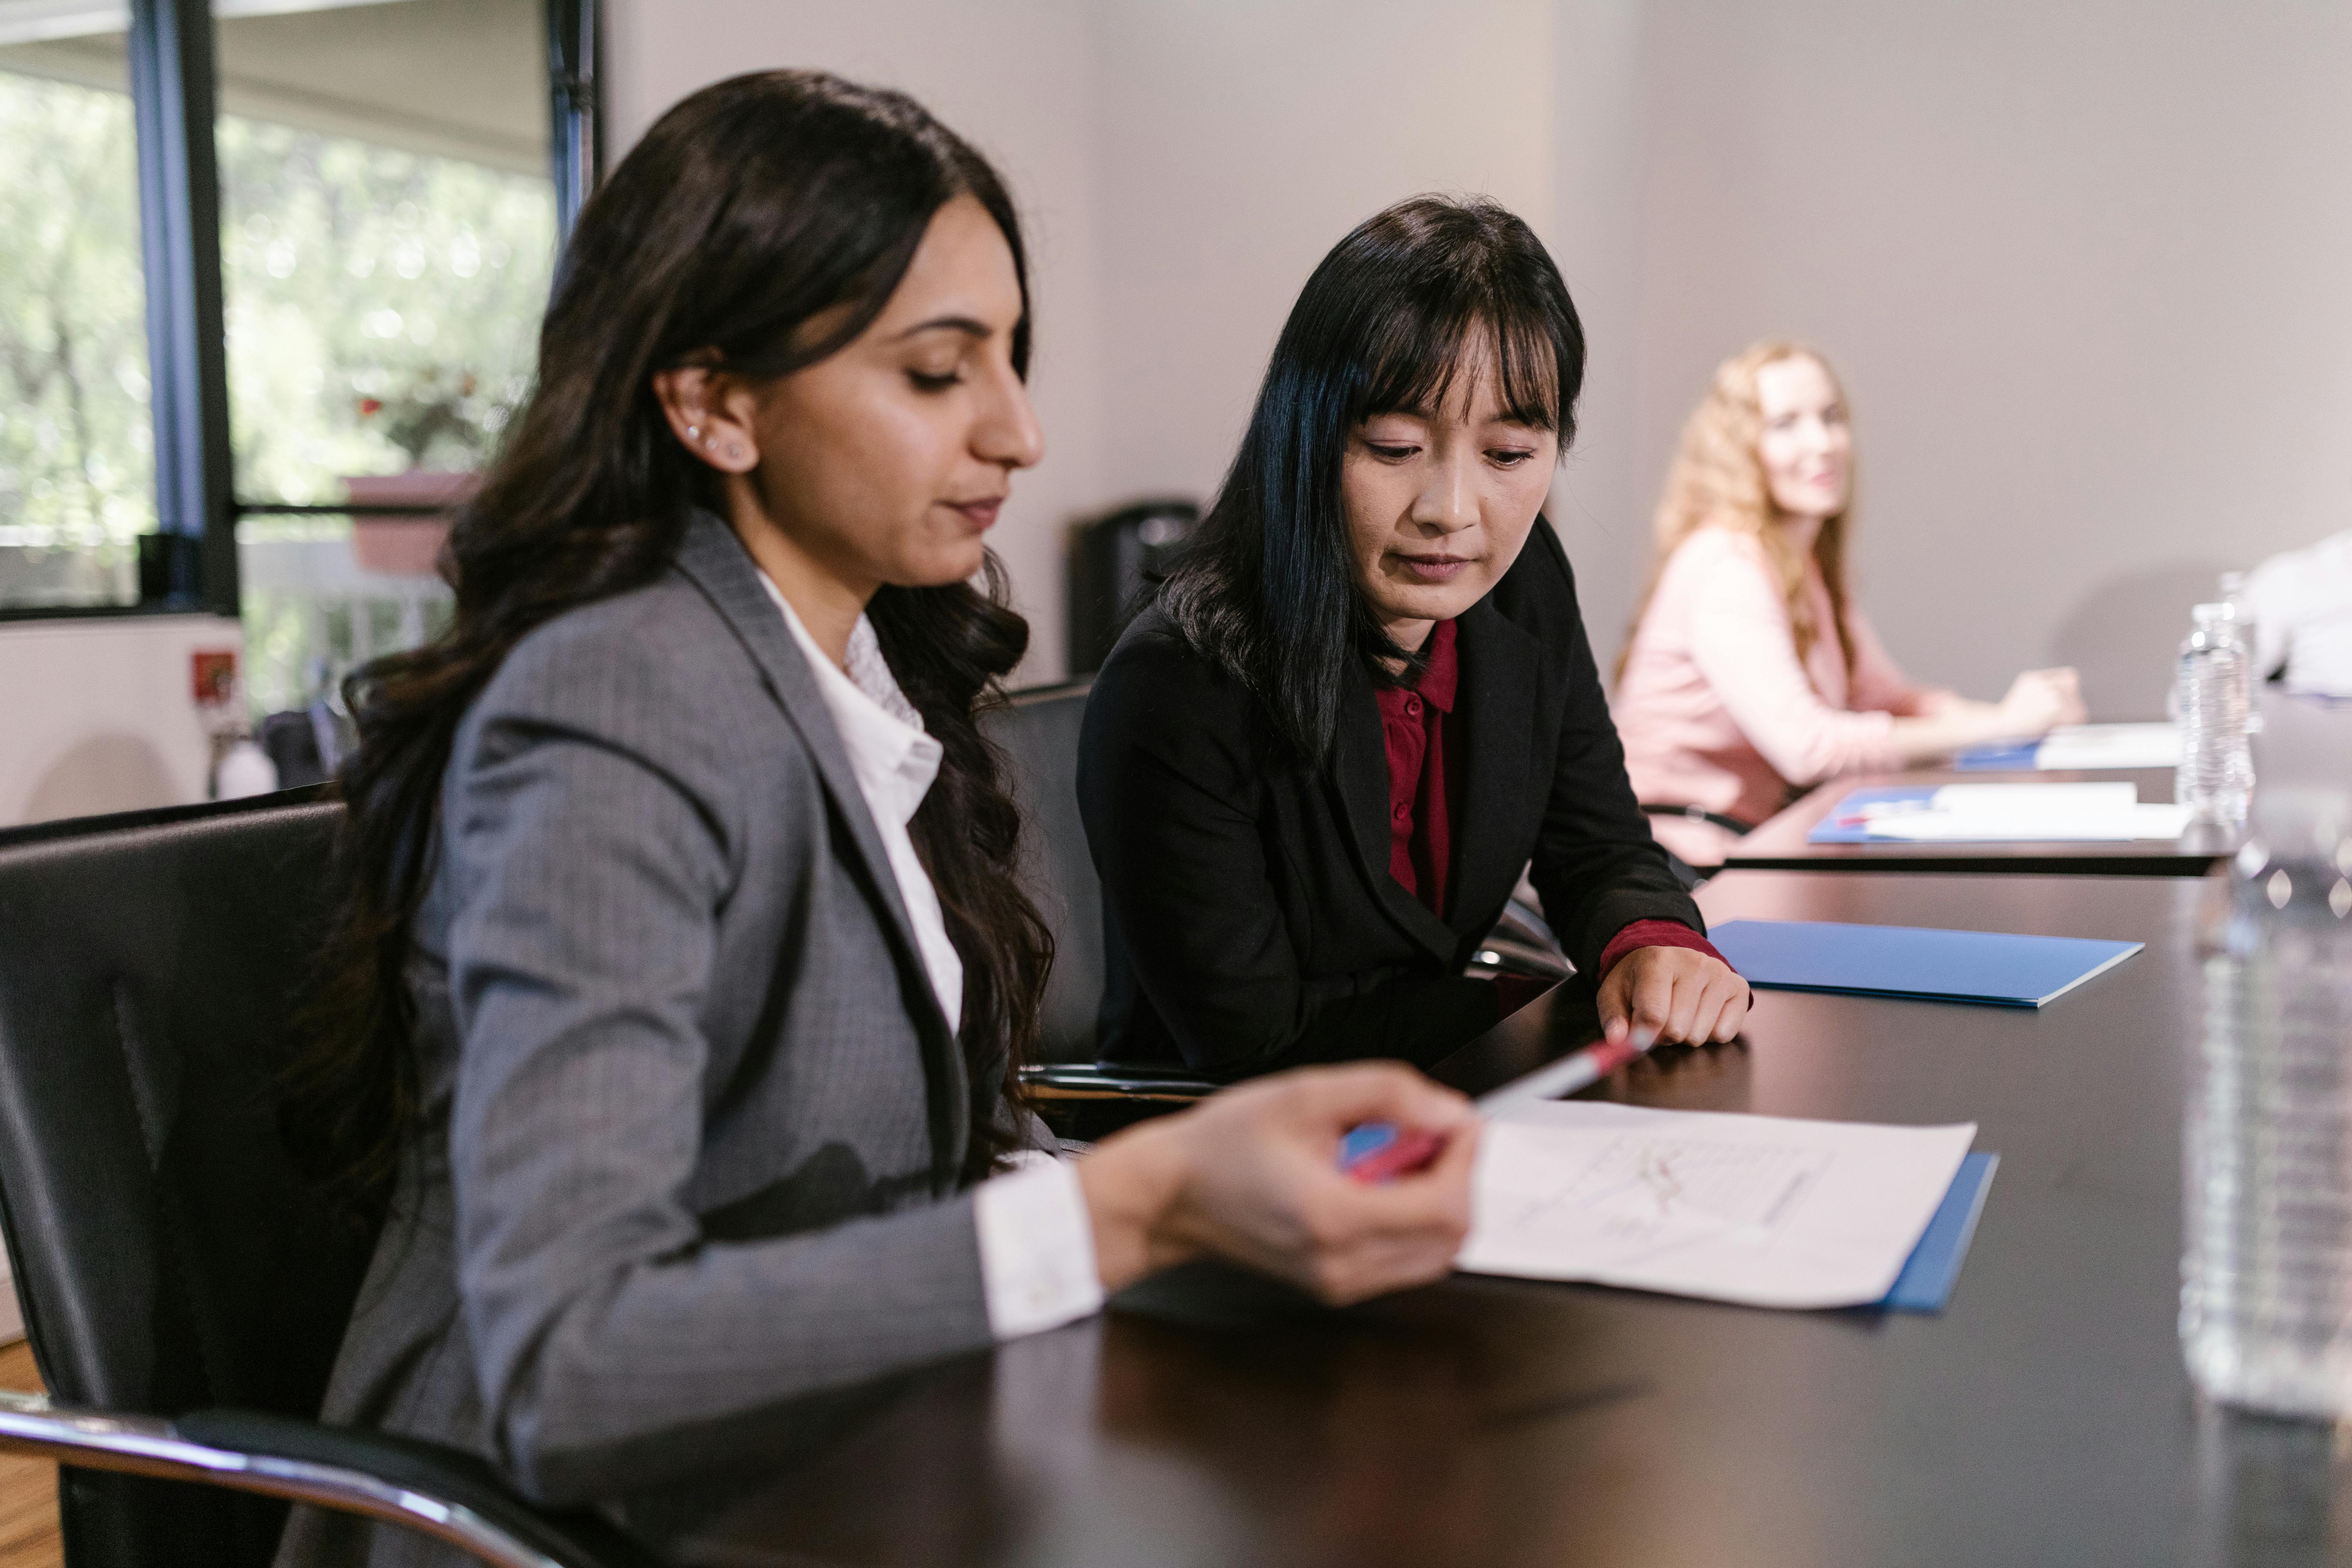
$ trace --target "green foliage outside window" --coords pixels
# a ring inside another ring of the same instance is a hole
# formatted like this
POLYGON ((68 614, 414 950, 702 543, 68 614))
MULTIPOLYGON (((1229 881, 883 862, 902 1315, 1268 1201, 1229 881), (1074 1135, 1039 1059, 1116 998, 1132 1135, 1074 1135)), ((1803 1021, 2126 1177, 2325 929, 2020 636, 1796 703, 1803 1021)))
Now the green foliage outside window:
MULTIPOLYGON (((217 128, 230 384, 240 499, 322 502, 341 500, 340 475, 479 465, 526 392, 553 261, 555 216, 549 181, 233 116, 217 128), (421 401, 446 404, 420 443, 397 416, 421 401)), ((14 545, 121 543, 153 526, 153 468, 133 129, 126 94, 0 70, 0 528, 14 545)))
POLYGON ((130 540, 154 526, 153 467, 133 134, 129 99, 121 94, 0 71, 0 597, 18 603, 90 603, 123 598, 133 586, 130 540))
MULTIPOLYGON (((342 501, 341 476, 481 467, 529 390, 555 250, 552 183, 462 162, 225 115, 217 129, 233 437, 240 498, 320 504, 342 501)), ((257 711, 299 704, 326 690, 358 660, 433 634, 446 619, 446 598, 422 606, 274 581, 257 545, 309 542, 332 548, 348 523, 254 516, 240 524, 248 561, 243 595, 248 696, 257 711)))
MULTIPOLYGON (((342 476, 481 467, 528 391, 555 250, 553 195, 549 180, 268 122, 224 115, 216 128, 231 417, 239 500, 331 505, 343 500, 342 476)), ((127 94, 0 69, 0 605, 126 603, 136 597, 134 538, 155 526, 152 438, 133 122, 127 94)), ((246 583, 248 694, 259 708, 299 701, 367 650, 381 652, 415 637, 415 606, 271 580, 265 571, 246 583)), ((338 542, 344 521, 252 517, 240 526, 247 541, 338 542)), ((422 626, 429 635, 447 611, 429 604, 422 626)))
POLYGON ((218 124, 230 383, 240 497, 324 503, 342 500, 338 476, 427 468, 478 468, 527 392, 555 252, 553 198, 550 181, 233 116, 218 124))

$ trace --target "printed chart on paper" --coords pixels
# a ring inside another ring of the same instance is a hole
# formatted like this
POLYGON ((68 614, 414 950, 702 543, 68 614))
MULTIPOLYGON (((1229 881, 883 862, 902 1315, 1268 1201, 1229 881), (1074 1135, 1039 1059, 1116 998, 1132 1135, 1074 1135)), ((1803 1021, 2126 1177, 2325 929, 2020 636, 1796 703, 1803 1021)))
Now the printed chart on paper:
POLYGON ((1583 1169, 1547 1197, 1533 1193, 1510 1222, 1541 1224, 1541 1209, 1556 1205, 1577 1212, 1582 1224, 1633 1254, 1655 1246, 1680 1244, 1702 1235, 1758 1244, 1768 1242, 1793 1215, 1837 1157, 1831 1152, 1779 1146, 1626 1135, 1608 1141, 1583 1169))
POLYGON ((1767 1240, 1835 1160, 1833 1153, 1781 1147, 1730 1145, 1700 1142, 1660 1142, 1627 1138, 1612 1142, 1587 1174, 1580 1193, 1571 1191, 1564 1201, 1586 1204, 1605 1217, 1609 1230, 1632 1241, 1664 1237, 1690 1225, 1730 1227, 1750 1240, 1767 1240))

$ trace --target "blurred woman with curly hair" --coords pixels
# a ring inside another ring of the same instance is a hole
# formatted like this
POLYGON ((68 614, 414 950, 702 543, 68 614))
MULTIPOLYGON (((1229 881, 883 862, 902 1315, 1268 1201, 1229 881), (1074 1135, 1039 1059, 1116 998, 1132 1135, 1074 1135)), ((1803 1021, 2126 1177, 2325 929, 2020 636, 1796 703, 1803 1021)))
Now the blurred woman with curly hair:
MULTIPOLYGON (((2073 669, 2026 671, 1997 704, 1913 684, 1894 662, 1850 595, 1845 565, 1852 520, 1853 451, 1847 401, 1836 375, 1821 353, 1794 342, 1764 341, 1723 363, 1684 430, 1655 519, 1655 564, 1616 673, 1612 707, 1635 792, 1646 807, 1677 806, 1751 826, 1780 808, 1794 792, 1842 773, 1911 767, 1985 741, 2032 737, 2084 716, 2073 669)), ((1733 830, 1704 818, 1653 814, 1659 840, 1694 867, 1720 864, 1733 830)))

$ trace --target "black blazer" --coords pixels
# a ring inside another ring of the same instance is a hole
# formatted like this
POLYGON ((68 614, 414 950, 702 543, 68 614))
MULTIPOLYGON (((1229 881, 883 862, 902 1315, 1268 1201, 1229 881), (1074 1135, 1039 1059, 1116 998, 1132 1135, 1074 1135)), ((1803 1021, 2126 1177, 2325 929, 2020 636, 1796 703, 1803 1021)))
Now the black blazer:
POLYGON ((1539 519, 1520 558, 1490 595, 1457 620, 1460 687, 1447 730, 1463 781, 1454 798, 1449 919, 1438 920, 1390 876, 1389 784, 1382 728, 1370 676, 1351 667, 1331 761, 1316 770, 1290 756, 1253 694, 1193 653, 1157 607, 1132 624, 1096 679, 1086 714, 1078 774, 1079 804, 1103 892, 1107 970, 1097 1047, 1108 1063, 1175 1065, 1232 1077, 1305 1061, 1385 1056, 1431 1063, 1496 1020, 1496 987, 1462 973, 1528 864, 1547 916, 1579 970, 1591 973, 1606 942, 1632 921, 1661 917, 1705 929, 1638 809, 1580 618, 1568 561, 1552 530, 1539 519))

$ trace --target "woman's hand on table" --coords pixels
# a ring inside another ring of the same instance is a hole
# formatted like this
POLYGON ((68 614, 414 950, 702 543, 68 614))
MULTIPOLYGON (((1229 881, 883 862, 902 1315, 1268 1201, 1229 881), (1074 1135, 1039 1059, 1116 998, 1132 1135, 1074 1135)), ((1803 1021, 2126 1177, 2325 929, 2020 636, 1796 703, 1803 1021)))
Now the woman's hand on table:
POLYGON ((1185 1112, 1142 1123, 1105 1140, 1076 1166, 1093 1221, 1098 1270, 1108 1291, 1156 1270, 1207 1255, 1236 1261, 1288 1281, 1333 1306, 1442 1279, 1449 1271, 1470 1223, 1470 1176, 1479 1125, 1467 1100, 1400 1064, 1371 1062, 1290 1071, 1225 1089, 1185 1112), (1444 1145, 1424 1168, 1376 1185, 1345 1174, 1337 1164, 1339 1142, 1349 1129, 1370 1121, 1440 1135, 1444 1145))
POLYGON ((1662 946, 1637 948, 1622 956, 1609 971, 1597 991, 1598 1010, 1606 1040, 1614 1042, 1645 1030, 1657 1044, 1728 1042, 1738 1034, 1752 998, 1748 983, 1721 960, 1692 949, 1662 946))
POLYGON ((2001 736, 2022 739, 2041 736, 2056 726, 2083 723, 2087 714, 2080 695, 2078 674, 2072 667, 2028 671, 2020 674, 1996 709, 1996 724, 2001 736))

